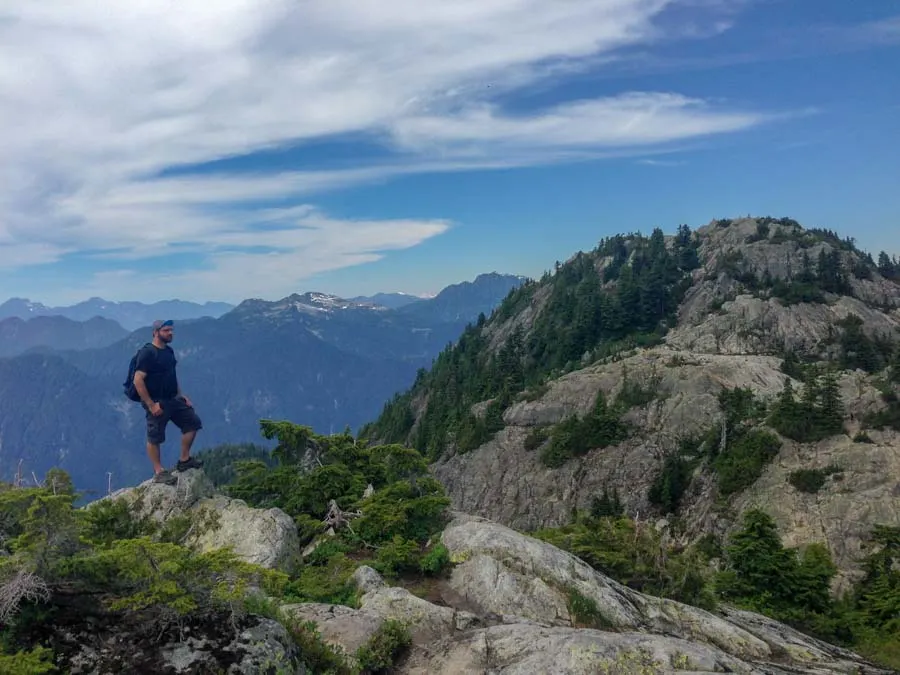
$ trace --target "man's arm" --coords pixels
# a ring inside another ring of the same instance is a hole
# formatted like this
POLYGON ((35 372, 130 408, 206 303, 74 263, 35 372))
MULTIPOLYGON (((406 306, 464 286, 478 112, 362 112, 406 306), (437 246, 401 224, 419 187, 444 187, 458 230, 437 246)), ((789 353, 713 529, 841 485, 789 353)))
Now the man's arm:
POLYGON ((145 381, 147 373, 136 369, 133 381, 135 388, 144 404, 151 408, 155 403, 152 399, 147 389, 145 381))
POLYGON ((145 382, 153 354, 146 351, 146 349, 139 354, 137 361, 133 381, 136 390, 141 400, 155 416, 161 413, 161 407, 158 403, 154 402, 150 395, 145 382))

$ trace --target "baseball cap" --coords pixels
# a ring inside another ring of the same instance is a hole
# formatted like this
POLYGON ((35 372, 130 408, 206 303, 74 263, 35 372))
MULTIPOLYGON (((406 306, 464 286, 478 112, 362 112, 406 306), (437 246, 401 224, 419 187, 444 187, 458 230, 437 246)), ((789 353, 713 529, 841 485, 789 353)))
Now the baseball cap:
POLYGON ((173 320, 157 320, 152 323, 152 328, 154 332, 166 326, 173 326, 173 320))

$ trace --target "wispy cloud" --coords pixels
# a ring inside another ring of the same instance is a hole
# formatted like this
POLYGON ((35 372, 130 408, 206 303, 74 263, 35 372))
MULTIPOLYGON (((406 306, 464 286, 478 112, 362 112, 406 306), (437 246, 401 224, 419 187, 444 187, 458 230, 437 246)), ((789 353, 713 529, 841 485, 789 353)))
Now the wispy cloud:
MULTIPOLYGON (((466 0, 450 3, 433 0, 307 0, 232 0, 167 3, 8 0, 0 12, 0 171, 0 269, 49 262, 85 249, 133 258, 163 255, 171 245, 189 245, 205 268, 190 278, 206 290, 220 289, 239 273, 278 271, 290 283, 316 271, 357 263, 440 234, 448 224, 430 219, 356 223, 315 213, 301 216, 268 243, 278 253, 221 252, 222 242, 238 247, 265 240, 252 226, 262 215, 247 204, 270 200, 303 202, 316 193, 420 172, 518 166, 639 152, 671 142, 743 130, 767 119, 755 111, 729 110, 671 92, 630 92, 599 99, 568 102, 516 115, 498 105, 498 97, 604 61, 621 48, 650 44, 666 36, 659 16, 680 4, 677 0, 466 0), (318 166, 301 172, 159 177, 167 170, 345 134, 363 134, 383 145, 385 160, 340 171, 318 166)), ((713 12, 705 25, 721 31, 712 5, 692 10, 713 12)))
POLYGON ((663 160, 643 158, 636 161, 636 163, 649 166, 660 167, 672 167, 684 165, 687 162, 680 160, 663 160))

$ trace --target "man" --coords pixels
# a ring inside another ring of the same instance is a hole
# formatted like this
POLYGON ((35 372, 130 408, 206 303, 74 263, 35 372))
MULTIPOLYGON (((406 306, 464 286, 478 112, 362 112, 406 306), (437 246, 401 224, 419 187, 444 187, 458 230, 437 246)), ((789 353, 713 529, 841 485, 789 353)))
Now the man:
POLYGON ((171 421, 182 431, 180 459, 176 465, 176 471, 202 467, 202 462, 190 456, 190 451, 198 430, 202 429, 202 423, 195 411, 189 398, 182 393, 176 374, 176 355, 169 345, 173 339, 173 320, 156 320, 152 327, 153 340, 139 351, 135 366, 134 385, 145 409, 147 418, 147 453, 153 465, 155 482, 174 485, 178 479, 164 468, 160 461, 160 445, 165 442, 167 422, 171 421))

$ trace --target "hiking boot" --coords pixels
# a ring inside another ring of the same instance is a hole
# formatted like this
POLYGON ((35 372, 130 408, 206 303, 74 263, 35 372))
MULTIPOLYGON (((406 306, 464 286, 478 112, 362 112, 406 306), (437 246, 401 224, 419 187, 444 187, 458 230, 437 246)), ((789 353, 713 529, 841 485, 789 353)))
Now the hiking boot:
POLYGON ((167 470, 164 469, 160 472, 156 474, 153 479, 153 483, 160 483, 168 485, 174 485, 177 483, 178 479, 167 470))
POLYGON ((176 470, 180 472, 189 469, 194 468, 198 469, 202 468, 203 464, 202 460, 199 460, 194 457, 189 457, 189 459, 185 461, 179 460, 176 465, 176 470))

